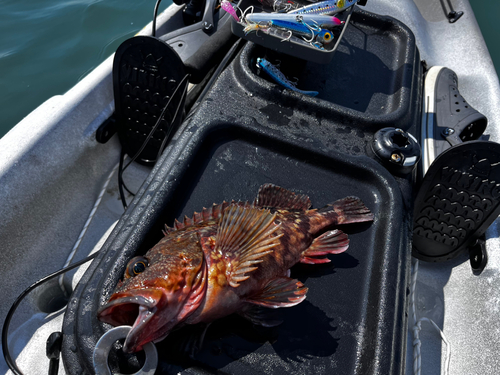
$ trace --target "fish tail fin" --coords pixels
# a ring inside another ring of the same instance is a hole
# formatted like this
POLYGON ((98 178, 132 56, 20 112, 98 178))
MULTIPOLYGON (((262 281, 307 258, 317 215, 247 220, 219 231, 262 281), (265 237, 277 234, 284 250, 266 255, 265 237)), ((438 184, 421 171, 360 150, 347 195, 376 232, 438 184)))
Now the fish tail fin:
POLYGON ((317 211, 321 215, 327 220, 329 225, 336 224, 345 224, 362 222, 373 221, 374 215, 358 197, 350 196, 339 200, 338 200, 333 203, 328 205, 317 211))

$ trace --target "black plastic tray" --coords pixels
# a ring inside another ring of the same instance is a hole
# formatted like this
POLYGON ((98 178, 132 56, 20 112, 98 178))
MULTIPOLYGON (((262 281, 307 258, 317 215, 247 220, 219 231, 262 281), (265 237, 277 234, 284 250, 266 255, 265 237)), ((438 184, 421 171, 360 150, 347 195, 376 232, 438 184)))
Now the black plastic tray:
POLYGON ((399 127, 406 130, 420 121, 421 74, 422 70, 420 58, 413 33, 403 24, 391 17, 376 15, 357 8, 352 15, 350 24, 329 65, 310 62, 302 64, 294 58, 281 54, 277 54, 256 44, 246 50, 245 60, 237 72, 236 81, 250 93, 257 92, 270 102, 280 103, 296 111, 299 106, 301 112, 315 113, 316 117, 329 119, 362 129, 390 126, 399 127), (270 83, 256 76, 256 57, 266 57, 273 63, 280 62, 280 70, 290 79, 296 78, 299 89, 319 91, 315 98, 309 98, 285 89, 275 83, 270 83), (293 102, 299 95, 303 99, 299 102, 293 102))
MULTIPOLYGON (((374 75, 383 73, 392 80, 387 84, 374 77, 366 87, 355 88, 366 101, 363 108, 336 96, 333 90, 320 91, 320 99, 314 99, 282 88, 256 75, 253 62, 263 49, 250 43, 245 47, 202 98, 176 134, 173 140, 105 244, 101 253, 88 269, 72 296, 66 312, 63 328, 64 337, 62 353, 67 374, 93 374, 91 357, 96 342, 108 327, 96 320, 96 311, 108 298, 128 261, 134 254, 144 253, 162 237, 161 231, 165 223, 171 225, 173 220, 224 200, 253 200, 261 184, 272 183, 309 195, 316 208, 348 195, 358 195, 375 214, 374 223, 342 227, 351 237, 350 247, 346 253, 331 257, 332 264, 311 266, 299 265, 292 269, 292 276, 304 282, 309 289, 306 301, 296 307, 281 309, 284 323, 271 330, 256 329, 239 317, 231 316, 216 322, 209 328, 203 349, 193 359, 185 358, 174 348, 191 329, 183 328, 158 345, 160 356, 159 374, 195 374, 218 373, 245 374, 367 374, 388 375, 404 373, 406 348, 407 288, 409 277, 411 213, 411 178, 394 177, 366 153, 375 132, 381 127, 392 126, 408 130, 417 126, 421 107, 421 67, 413 36, 405 26, 393 19, 356 11, 352 14, 358 28, 348 28, 343 61, 351 64, 346 75, 333 74, 334 80, 345 78, 346 86, 338 89, 347 93, 350 84, 368 76, 367 63, 374 75), (381 103, 394 103, 389 109, 379 109, 381 103), (365 36, 377 46, 361 44, 365 36), (359 58, 348 53, 354 44, 359 58)), ((132 372, 134 361, 122 370, 132 372)))
MULTIPOLYGON (((158 345, 160 353, 162 373, 176 373, 185 368, 217 369, 227 373, 243 374, 270 373, 281 374, 328 373, 333 370, 340 374, 396 374, 403 368, 405 333, 405 276, 408 256, 407 237, 402 200, 397 183, 380 165, 366 157, 346 157, 339 154, 325 155, 269 135, 263 135, 237 125, 213 123, 202 131, 196 132, 177 159, 177 163, 167 162, 151 177, 143 197, 129 210, 107 245, 105 251, 89 270, 73 295, 65 322, 65 339, 80 355, 79 365, 90 365, 88 358, 97 340, 106 328, 95 319, 96 310, 109 294, 122 274, 125 263, 133 254, 143 253, 162 236, 160 227, 165 223, 172 224, 173 219, 223 200, 252 200, 261 184, 269 182, 309 195, 316 208, 348 195, 358 195, 375 214, 375 223, 342 227, 351 236, 350 248, 346 253, 333 257, 332 264, 313 266, 300 265, 292 269, 292 275, 305 283, 309 290, 306 301, 295 308, 282 309, 284 324, 270 330, 257 330, 240 318, 230 317, 216 323, 209 329, 203 349, 196 357, 196 361, 179 362, 178 357, 172 355, 172 347, 178 347, 175 336, 158 345), (71 327, 86 334, 71 335, 71 327)), ((77 373, 70 368, 76 364, 66 353, 65 364, 69 373, 77 373)))

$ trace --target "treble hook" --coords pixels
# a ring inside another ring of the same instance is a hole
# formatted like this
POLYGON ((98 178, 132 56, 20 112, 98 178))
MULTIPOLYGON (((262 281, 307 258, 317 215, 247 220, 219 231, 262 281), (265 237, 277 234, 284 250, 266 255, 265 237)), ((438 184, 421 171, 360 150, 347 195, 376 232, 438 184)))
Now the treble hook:
POLYGON ((293 34, 294 33, 290 30, 286 31, 290 34, 285 38, 281 40, 281 42, 290 41, 291 38, 293 34))
POLYGON ((249 6, 248 9, 247 7, 243 13, 239 7, 237 7, 240 11, 242 14, 241 19, 242 21, 246 21, 246 16, 247 12, 249 12, 250 10, 251 14, 253 14, 254 6, 249 6))
POLYGON ((314 27, 314 30, 319 32, 320 30, 321 32, 321 28, 320 26, 316 20, 312 20, 314 25, 308 25, 311 26, 313 29, 314 27))
POLYGON ((304 41, 308 42, 306 43, 311 43, 314 39, 315 38, 315 34, 314 31, 315 31, 309 24, 302 22, 304 26, 305 25, 311 32, 312 36, 310 40, 308 40, 304 37, 303 36, 304 41))
POLYGON ((277 0, 273 2, 273 8, 274 12, 277 12, 276 6, 277 8, 277 3, 281 3, 281 1, 277 0))

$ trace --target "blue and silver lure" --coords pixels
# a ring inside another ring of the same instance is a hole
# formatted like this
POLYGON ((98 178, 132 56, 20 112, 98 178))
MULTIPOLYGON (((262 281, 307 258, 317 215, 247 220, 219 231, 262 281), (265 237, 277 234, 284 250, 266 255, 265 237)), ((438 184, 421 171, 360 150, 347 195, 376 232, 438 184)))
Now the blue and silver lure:
POLYGON ((305 23, 311 25, 317 25, 322 28, 329 29, 343 25, 343 21, 333 16, 324 15, 306 14, 292 14, 284 13, 286 14, 267 13, 261 12, 263 13, 251 13, 245 16, 246 21, 252 23, 269 22, 272 20, 278 19, 283 21, 305 23))
POLYGON ((340 12, 346 9, 355 4, 359 0, 326 0, 296 9, 289 11, 288 14, 321 14, 332 15, 340 12))
POLYGON ((315 39, 322 44, 326 44, 330 43, 333 39, 333 34, 328 30, 324 30, 317 26, 312 27, 301 22, 296 22, 284 21, 280 19, 274 19, 269 22, 270 25, 279 29, 289 31, 293 34, 299 35, 305 37, 311 37, 307 42, 311 42, 315 39))
POLYGON ((274 80, 279 84, 291 90, 310 96, 314 96, 318 95, 318 91, 306 91, 298 89, 292 82, 288 80, 285 76, 279 69, 264 58, 257 58, 257 66, 262 69, 274 80))

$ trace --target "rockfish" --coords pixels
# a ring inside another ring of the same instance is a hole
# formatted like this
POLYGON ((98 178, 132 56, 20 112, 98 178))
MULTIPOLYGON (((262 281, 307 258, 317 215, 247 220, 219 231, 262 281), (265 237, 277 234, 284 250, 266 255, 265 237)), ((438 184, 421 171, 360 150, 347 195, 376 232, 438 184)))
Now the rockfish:
POLYGON ((330 227, 340 224, 373 221, 373 215, 358 197, 349 197, 339 200, 320 209, 310 209, 311 204, 308 195, 297 194, 272 184, 262 185, 253 203, 234 202, 218 204, 194 214, 192 219, 185 218, 182 223, 176 220, 173 228, 166 227, 164 238, 144 255, 131 259, 126 268, 123 281, 119 282, 108 302, 98 310, 98 319, 113 325, 133 325, 124 343, 124 351, 133 352, 140 350, 145 343, 162 341, 172 330, 186 324, 208 323, 236 312, 255 323, 267 326, 276 325, 275 321, 267 320, 262 308, 277 308, 294 306, 303 301, 308 290, 300 281, 290 278, 289 269, 298 262, 310 264, 326 263, 331 261, 324 255, 341 253, 348 248, 349 240, 344 232, 330 227))

